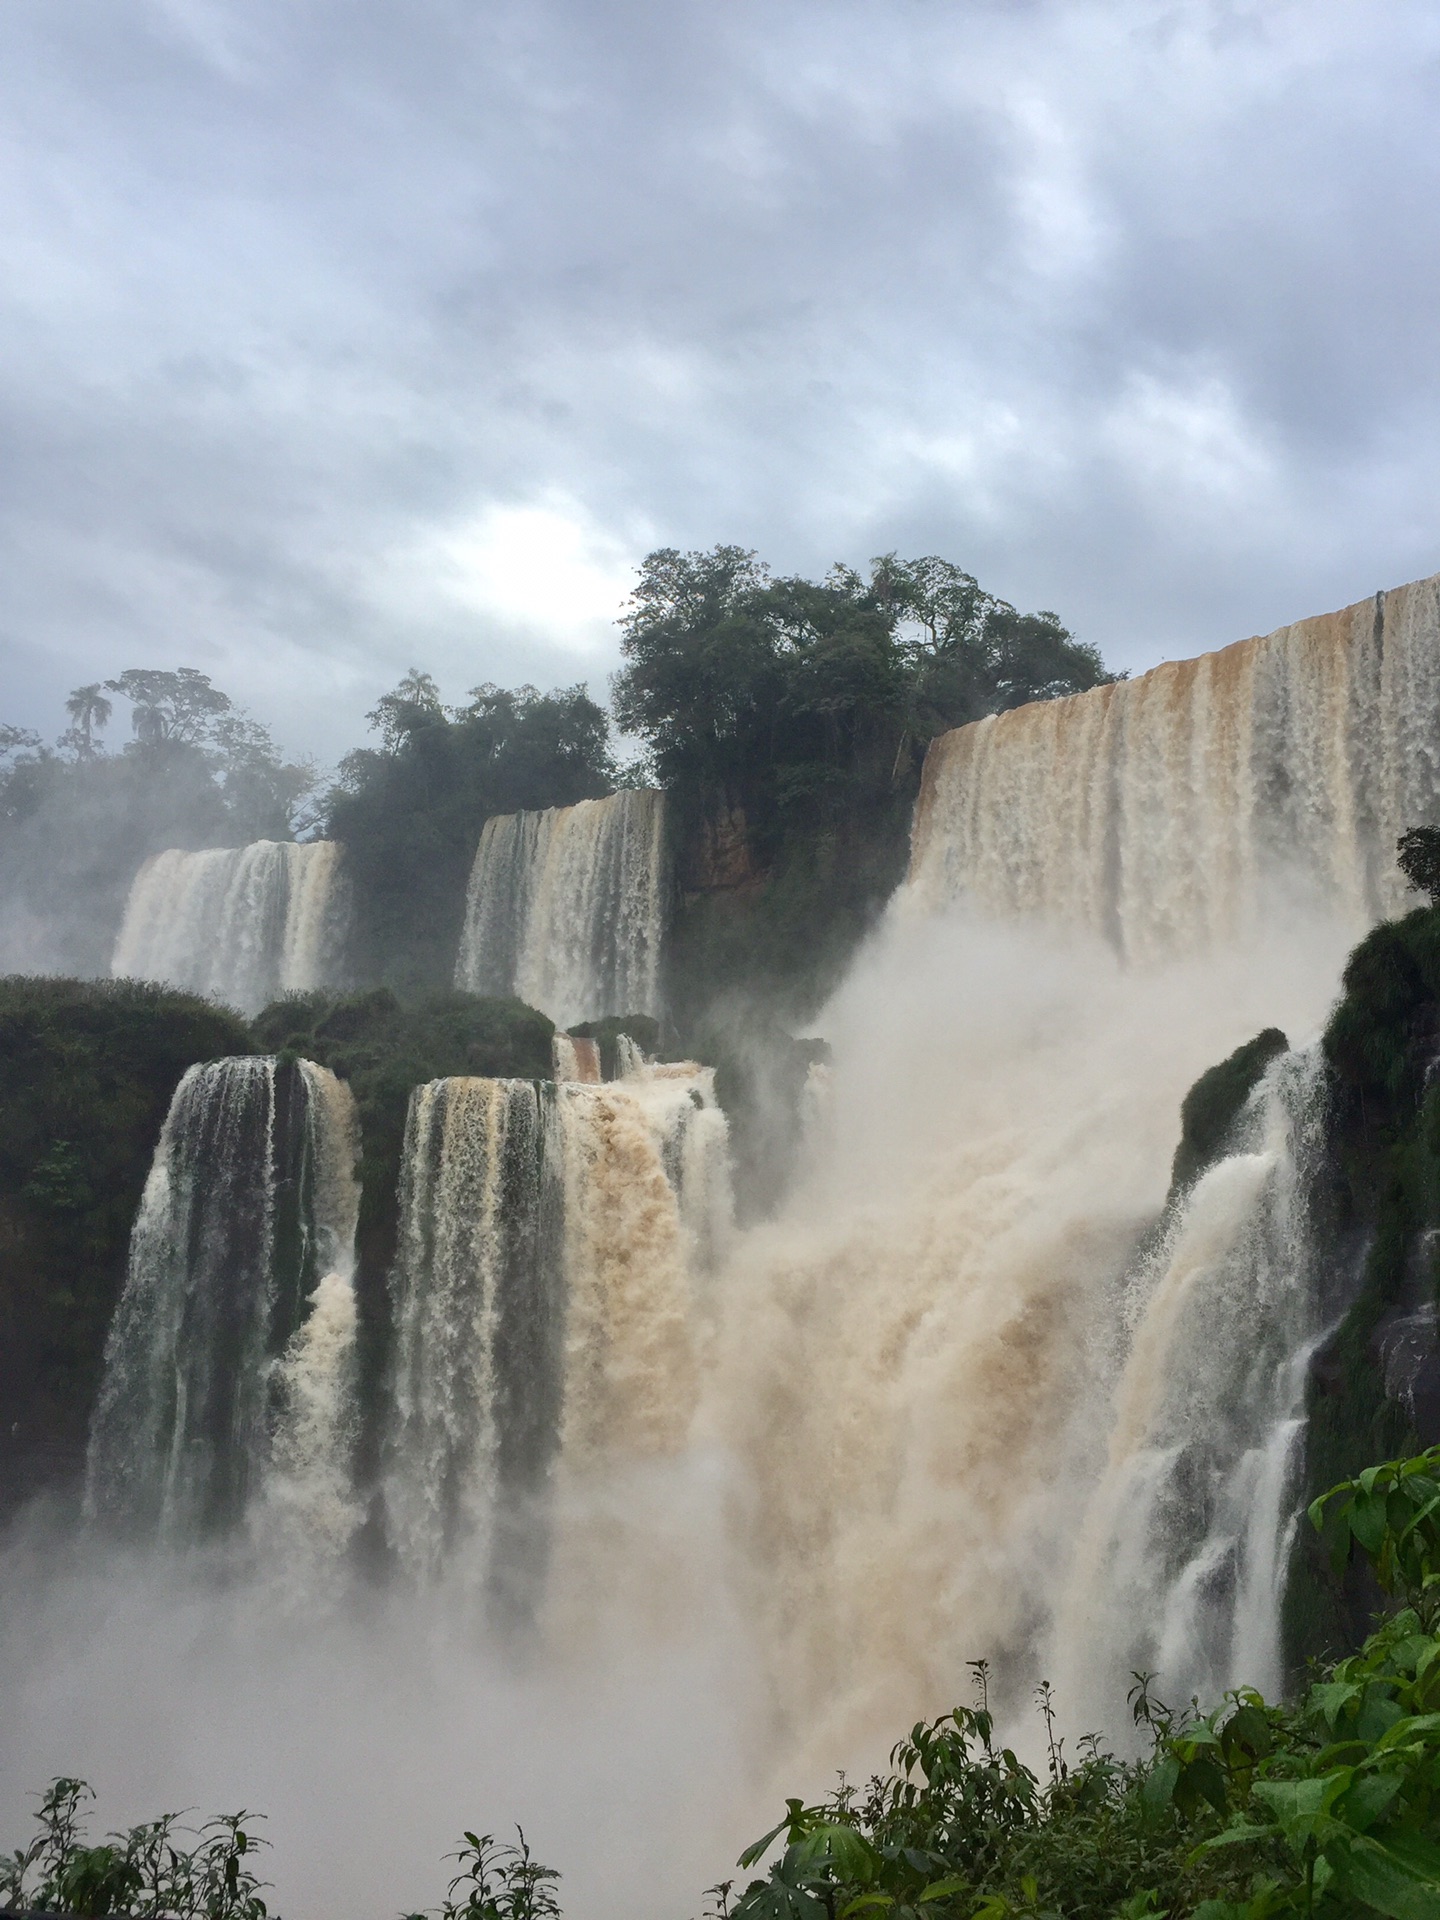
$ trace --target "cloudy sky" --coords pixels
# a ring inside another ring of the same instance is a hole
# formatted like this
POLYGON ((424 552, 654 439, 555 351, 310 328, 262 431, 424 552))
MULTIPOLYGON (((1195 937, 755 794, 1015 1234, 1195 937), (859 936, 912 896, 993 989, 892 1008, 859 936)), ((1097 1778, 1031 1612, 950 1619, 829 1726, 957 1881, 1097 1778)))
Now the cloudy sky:
POLYGON ((1022 607, 1050 606, 1119 667, 1220 644, 1440 567, 1440 7, 1397 0, 308 0, 0 0, 0 717, 57 732, 65 690, 129 666, 197 665, 270 724, 287 747, 332 759, 364 734, 364 709, 412 663, 432 669, 451 698, 480 681, 603 684, 615 660, 613 615, 648 548, 742 542, 789 572, 894 550, 946 554, 1022 607))

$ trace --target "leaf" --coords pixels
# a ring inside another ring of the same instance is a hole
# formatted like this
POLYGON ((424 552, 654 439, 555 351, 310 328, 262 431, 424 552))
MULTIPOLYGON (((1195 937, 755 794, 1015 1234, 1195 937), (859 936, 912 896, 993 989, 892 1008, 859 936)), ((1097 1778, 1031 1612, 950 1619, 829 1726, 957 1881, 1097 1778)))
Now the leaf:
POLYGON ((801 1868, 822 1864, 831 1865, 842 1880, 865 1883, 873 1878, 881 1859, 875 1850, 854 1827, 840 1823, 827 1822, 817 1825, 795 1845, 794 1864, 801 1868))
POLYGON ((1327 1850, 1337 1886, 1394 1920, 1436 1920, 1440 1912, 1440 1847, 1416 1834, 1396 1834, 1382 1838, 1359 1834, 1342 1849, 1327 1850))
POLYGON ((1360 1775, 1336 1802, 1333 1810, 1336 1816, 1357 1832, 1364 1833, 1384 1812, 1402 1788, 1403 1781, 1399 1775, 1374 1772, 1360 1775))
MULTIPOLYGON (((1384 1497, 1366 1489, 1354 1503, 1347 1517, 1351 1533, 1369 1555, 1378 1554, 1384 1542, 1388 1527, 1387 1504, 1384 1497)), ((1361 1475, 1362 1484, 1367 1476, 1361 1475)))
POLYGON ((917 1904, 926 1904, 964 1891, 969 1883, 963 1876, 951 1876, 926 1885, 918 1897, 917 1904))
POLYGON ((1156 1766, 1147 1776, 1142 1791, 1142 1796, 1146 1805, 1154 1809, 1162 1809, 1171 1803, 1180 1774, 1180 1761, 1171 1754, 1156 1766))

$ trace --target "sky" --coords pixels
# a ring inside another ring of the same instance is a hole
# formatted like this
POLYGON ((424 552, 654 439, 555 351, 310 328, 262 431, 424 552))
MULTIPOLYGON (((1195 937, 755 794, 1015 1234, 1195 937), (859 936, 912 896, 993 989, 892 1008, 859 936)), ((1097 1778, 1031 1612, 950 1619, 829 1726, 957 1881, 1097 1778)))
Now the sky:
POLYGON ((890 552, 942 554, 1024 609, 1050 608, 1119 669, 1198 652, 1440 569, 1440 6, 1393 0, 522 0, 0 0, 0 718, 56 734, 69 688, 132 667, 199 667, 272 729, 284 748, 329 762, 365 738, 367 708, 412 665, 432 671, 452 701, 482 682, 605 685, 619 657, 614 621, 647 550, 738 542, 790 573, 890 552))

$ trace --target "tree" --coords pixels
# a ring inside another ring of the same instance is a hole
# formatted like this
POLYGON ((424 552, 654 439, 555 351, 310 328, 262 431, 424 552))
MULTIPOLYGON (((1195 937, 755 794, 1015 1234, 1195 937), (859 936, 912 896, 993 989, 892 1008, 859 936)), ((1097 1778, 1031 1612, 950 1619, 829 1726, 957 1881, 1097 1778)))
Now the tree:
POLYGON ((112 702, 104 695, 101 684, 97 682, 73 690, 66 702, 66 710, 73 724, 62 741, 73 745, 79 758, 87 760, 93 758, 96 751, 93 735, 95 731, 103 731, 113 712, 112 702))
POLYGON ((1424 893, 1429 897, 1432 906, 1440 905, 1440 828, 1424 826, 1407 829, 1396 842, 1397 864, 1412 890, 1424 893))
POLYGON ((581 685, 542 693, 530 685, 507 691, 486 683, 471 690, 464 706, 447 709, 431 676, 413 668, 393 691, 380 699, 369 717, 383 744, 348 754, 322 807, 327 833, 347 845, 346 863, 356 897, 356 947, 361 967, 372 977, 409 988, 449 984, 468 877, 481 829, 491 814, 566 805, 612 791, 615 773, 609 750, 609 718, 581 685))
POLYGON ((232 709, 230 698, 212 685, 209 676, 187 667, 173 671, 129 669, 103 685, 133 703, 132 728, 137 741, 146 746, 203 744, 211 735, 215 721, 232 709))
POLYGON ((436 683, 430 674, 411 668, 394 690, 378 699, 377 706, 366 715, 372 729, 380 730, 386 751, 394 752, 412 735, 423 727, 443 723, 447 717, 436 683))

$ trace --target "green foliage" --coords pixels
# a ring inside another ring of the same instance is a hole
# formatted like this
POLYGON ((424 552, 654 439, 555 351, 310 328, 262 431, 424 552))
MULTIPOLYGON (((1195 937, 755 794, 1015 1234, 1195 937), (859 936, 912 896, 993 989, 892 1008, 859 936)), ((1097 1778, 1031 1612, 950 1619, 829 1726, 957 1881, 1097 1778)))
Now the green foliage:
POLYGON ((1181 1137, 1172 1165, 1171 1190, 1173 1195, 1186 1187, 1223 1151, 1227 1136, 1247 1099, 1272 1059, 1288 1050, 1289 1041, 1281 1030, 1268 1027, 1222 1062, 1204 1072, 1187 1093, 1181 1105, 1181 1137))
POLYGON ((892 784, 913 743, 988 712, 1095 685, 1105 677, 1098 653, 1074 641, 1052 613, 1025 616, 981 590, 972 576, 934 556, 904 563, 891 554, 873 563, 869 577, 837 565, 823 582, 774 577, 755 554, 729 545, 704 553, 661 549, 647 556, 622 625, 624 664, 613 685, 619 724, 648 741, 662 783, 751 789, 762 782, 781 814, 830 816, 848 806, 856 773, 871 784, 892 784))
MULTIPOLYGON (((453 1856, 460 1864, 460 1871, 451 1881, 444 1901, 436 1913, 436 1920, 559 1920, 561 1911, 553 1886, 561 1876, 533 1859, 522 1829, 517 1827, 517 1845, 497 1843, 491 1834, 465 1833, 465 1845, 453 1856)), ((418 1913, 406 1916, 406 1920, 430 1920, 427 1914, 418 1913)))
POLYGON ((208 1058, 255 1051, 250 1031, 240 1017, 193 996, 135 982, 83 982, 54 978, 0 978, 0 1322, 0 1398, 6 1409, 0 1456, 16 1472, 19 1460, 52 1450, 69 1459, 80 1451, 96 1387, 104 1335, 123 1278, 130 1228, 173 1089, 187 1067, 208 1058))
POLYGON ((447 984, 453 973, 468 878, 483 824, 493 814, 568 805, 610 792, 614 784, 606 715, 581 685, 544 694, 529 686, 507 691, 488 685, 473 690, 466 707, 446 709, 430 676, 413 669, 369 716, 383 744, 351 753, 341 764, 339 781, 326 800, 326 832, 346 846, 346 867, 356 898, 355 964, 360 978, 409 990, 447 984))
POLYGON ((868 576, 839 565, 821 582, 774 577, 755 554, 731 545, 704 552, 657 551, 648 556, 621 626, 624 665, 612 684, 619 725, 645 741, 655 775, 669 793, 685 893, 670 953, 670 1004, 682 1021, 694 1021, 727 994, 764 998, 784 1012, 806 1017, 825 996, 904 871, 911 811, 924 746, 934 734, 1004 708, 1093 686, 1106 677, 1095 650, 1075 642, 1052 614, 1024 615, 980 589, 973 577, 940 558, 876 560, 868 576), (732 872, 721 877, 703 850, 724 820, 744 843, 732 872))
POLYGON ((83 1807, 95 1796, 83 1781, 57 1777, 44 1795, 36 1818, 40 1830, 29 1846, 0 1859, 0 1910, 82 1916, 134 1915, 137 1920, 267 1920, 264 1887, 249 1865, 256 1850, 268 1844, 250 1831, 248 1813, 216 1816, 194 1829, 180 1826, 180 1815, 168 1814, 92 1845, 86 1839, 83 1807))
POLYGON ((1440 905, 1440 828, 1423 826, 1407 830, 1397 841, 1397 863, 1412 889, 1428 894, 1432 906, 1440 905))
POLYGON ((99 973, 106 968, 131 878, 147 855, 163 848, 236 845, 261 837, 289 839, 315 775, 309 764, 285 764, 265 729, 239 711, 206 675, 185 667, 176 671, 129 669, 114 680, 75 689, 65 704, 71 723, 52 750, 18 728, 0 728, 0 753, 11 757, 0 773, 0 952, 11 964, 40 965, 66 972, 99 973), (99 740, 114 710, 105 690, 132 702, 132 738, 119 753, 107 753, 99 740))

